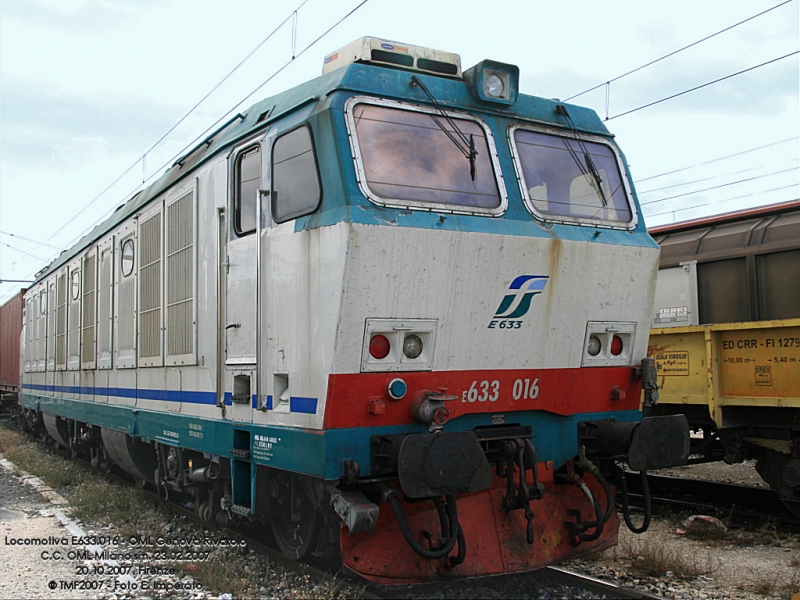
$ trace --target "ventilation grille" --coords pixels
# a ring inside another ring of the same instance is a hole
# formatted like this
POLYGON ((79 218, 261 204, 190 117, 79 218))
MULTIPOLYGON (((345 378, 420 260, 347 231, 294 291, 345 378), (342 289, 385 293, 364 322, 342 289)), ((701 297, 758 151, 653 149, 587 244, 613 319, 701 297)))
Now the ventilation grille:
POLYGON ((407 54, 403 54, 377 49, 371 49, 371 60, 400 65, 407 67, 412 67, 414 62, 413 57, 407 54))
POLYGON ((51 371, 55 370, 56 340, 56 317, 57 303, 56 284, 55 280, 49 283, 47 315, 47 370, 51 371))
POLYGON ((136 292, 135 277, 132 273, 126 277, 122 273, 118 289, 119 294, 117 316, 117 343, 118 347, 117 366, 121 368, 136 367, 135 341, 136 323, 135 304, 136 292))
POLYGON ((47 323, 47 296, 46 287, 41 287, 36 297, 36 312, 34 317, 37 322, 36 331, 37 329, 36 356, 37 364, 36 371, 45 371, 46 359, 46 345, 47 323))
POLYGON ((56 331, 57 343, 57 348, 56 363, 57 369, 63 370, 66 366, 67 314, 67 280, 66 271, 64 271, 58 276, 57 285, 57 327, 56 331))
POLYGON ((426 58, 419 58, 417 61, 417 68, 448 75, 456 75, 458 70, 457 65, 444 62, 426 58))
POLYGON ((80 366, 81 329, 80 290, 80 270, 77 268, 69 270, 69 290, 68 321, 67 326, 68 330, 67 337, 68 350, 67 367, 70 370, 78 370, 80 366))
POLYGON ((97 367, 106 369, 111 367, 111 328, 113 285, 112 273, 113 263, 113 245, 101 252, 100 256, 98 285, 97 296, 98 300, 97 341, 97 367))
POLYGON ((166 240, 167 244, 166 266, 167 318, 167 355, 171 357, 193 354, 194 342, 194 309, 193 305, 194 277, 194 208, 193 193, 190 192, 167 206, 166 222, 167 226, 166 240))
POLYGON ((94 368, 96 351, 95 344, 96 296, 96 254, 92 254, 84 258, 83 265, 83 274, 84 278, 83 287, 82 310, 82 366, 85 368, 94 368))
MULTIPOLYGON (((152 359, 161 357, 161 255, 162 251, 161 232, 161 212, 158 212, 149 218, 141 222, 139 235, 140 247, 139 292, 139 356, 143 359, 152 359)), ((153 360, 147 364, 156 364, 153 360)))

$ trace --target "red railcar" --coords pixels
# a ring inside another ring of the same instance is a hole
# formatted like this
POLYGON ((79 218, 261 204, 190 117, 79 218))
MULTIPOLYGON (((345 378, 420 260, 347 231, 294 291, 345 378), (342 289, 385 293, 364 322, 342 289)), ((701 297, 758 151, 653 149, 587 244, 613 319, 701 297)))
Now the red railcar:
POLYGON ((0 307, 0 396, 4 401, 7 396, 15 396, 19 390, 20 372, 20 338, 23 322, 23 298, 26 290, 22 289, 19 293, 0 307))

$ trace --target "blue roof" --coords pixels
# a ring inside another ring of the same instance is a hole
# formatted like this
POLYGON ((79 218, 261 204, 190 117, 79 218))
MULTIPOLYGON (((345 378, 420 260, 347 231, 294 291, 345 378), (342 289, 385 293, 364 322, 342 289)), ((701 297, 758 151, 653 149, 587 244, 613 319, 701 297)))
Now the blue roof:
MULTIPOLYGON (((37 282, 43 279, 144 208, 177 183, 190 175, 211 158, 228 151, 236 144, 266 129, 269 124, 302 107, 314 104, 311 113, 329 109, 328 96, 338 91, 377 96, 426 104, 431 103, 419 89, 410 85, 411 71, 355 63, 309 81, 276 95, 260 101, 230 120, 182 157, 155 182, 135 195, 38 274, 37 282)), ((455 109, 500 115, 506 118, 538 122, 552 126, 570 129, 564 118, 556 114, 556 106, 563 103, 520 93, 516 102, 513 106, 491 105, 477 101, 470 94, 463 80, 439 77, 416 72, 412 74, 422 79, 441 105, 455 109)), ((596 113, 590 109, 569 104, 569 114, 576 129, 583 132, 606 136, 611 135, 596 113)))

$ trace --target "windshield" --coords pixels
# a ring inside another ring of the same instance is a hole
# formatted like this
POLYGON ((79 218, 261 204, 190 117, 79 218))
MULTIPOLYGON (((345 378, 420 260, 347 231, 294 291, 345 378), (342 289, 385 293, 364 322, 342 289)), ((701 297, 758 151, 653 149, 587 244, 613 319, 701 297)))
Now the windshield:
POLYGON ((632 215, 625 188, 622 183, 616 156, 610 146, 585 139, 578 140, 519 128, 514 130, 513 137, 515 149, 521 170, 523 187, 527 200, 535 213, 541 216, 549 216, 550 220, 603 222, 628 226, 632 221, 632 215))
POLYGON ((478 122, 453 116, 448 120, 439 113, 362 102, 356 104, 352 111, 352 123, 355 128, 356 146, 362 182, 366 184, 367 195, 376 203, 390 205, 413 206, 434 210, 438 208, 453 211, 498 214, 503 208, 487 134, 478 122), (472 157, 454 140, 463 137, 470 139, 477 155, 472 157))

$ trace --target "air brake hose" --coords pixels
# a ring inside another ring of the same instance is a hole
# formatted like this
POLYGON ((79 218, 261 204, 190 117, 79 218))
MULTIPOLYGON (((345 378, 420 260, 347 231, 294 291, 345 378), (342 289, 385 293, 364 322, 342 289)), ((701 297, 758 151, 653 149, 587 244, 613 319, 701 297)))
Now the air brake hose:
POLYGON ((456 557, 448 557, 448 567, 452 568, 463 562, 465 558, 466 554, 466 544, 464 535, 463 530, 459 524, 458 529, 457 540, 459 549, 456 557))
POLYGON ((606 522, 610 519, 615 508, 615 499, 614 492, 609 482, 602 474, 595 464, 586 458, 585 453, 585 445, 580 448, 578 465, 585 470, 591 472, 602 486, 606 497, 606 508, 602 518, 606 522))
POLYGON ((632 532, 637 534, 645 532, 649 527, 651 516, 651 499, 646 471, 640 471, 641 482, 644 505, 644 519, 641 527, 635 527, 632 522, 630 515, 630 511, 627 484, 624 472, 619 468, 617 473, 622 493, 623 517, 627 526, 632 532))
MULTIPOLYGON (((384 492, 384 499, 390 501, 402 534, 409 545, 417 554, 428 560, 434 560, 444 558, 449 554, 457 542, 463 541, 463 534, 460 534, 460 529, 454 496, 446 496, 445 504, 449 523, 449 539, 443 547, 436 550, 426 550, 415 540, 404 513, 396 490, 389 489, 384 492)), ((459 556, 463 553, 460 547, 459 556)))
POLYGON ((433 501, 439 516, 441 527, 441 536, 443 543, 447 543, 450 537, 449 530, 449 519, 445 511, 445 507, 440 497, 434 497, 433 501))
POLYGON ((595 530, 590 534, 581 534, 580 539, 583 542, 593 541, 598 539, 603 533, 604 525, 603 511, 599 503, 593 496, 587 485, 582 481, 576 482, 587 497, 594 508, 596 516, 596 521, 591 523, 587 523, 587 525, 594 526, 595 530))

